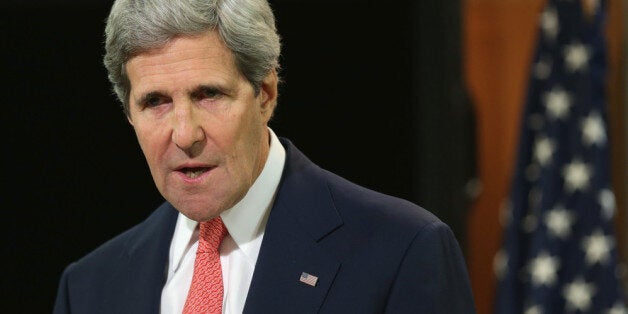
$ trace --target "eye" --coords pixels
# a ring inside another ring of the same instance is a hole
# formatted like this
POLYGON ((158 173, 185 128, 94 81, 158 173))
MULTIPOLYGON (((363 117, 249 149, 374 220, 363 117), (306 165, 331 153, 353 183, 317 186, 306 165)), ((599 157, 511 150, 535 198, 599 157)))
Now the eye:
POLYGON ((163 99, 160 97, 151 97, 147 99, 145 105, 148 107, 154 107, 160 105, 162 102, 163 104, 163 99))
POLYGON ((221 96, 222 94, 218 88, 212 87, 200 87, 193 95, 197 100, 210 99, 215 99, 221 96))
POLYGON ((147 95, 146 96, 140 103, 142 107, 147 108, 156 107, 167 102, 168 100, 166 97, 160 94, 156 93, 151 93, 147 95))

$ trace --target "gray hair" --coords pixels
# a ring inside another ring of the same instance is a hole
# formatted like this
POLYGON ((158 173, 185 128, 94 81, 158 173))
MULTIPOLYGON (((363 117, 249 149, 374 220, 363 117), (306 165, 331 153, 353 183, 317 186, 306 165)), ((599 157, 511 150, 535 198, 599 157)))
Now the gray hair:
POLYGON ((260 90, 263 79, 272 71, 279 69, 280 40, 276 30, 274 16, 267 0, 116 0, 107 19, 104 64, 108 71, 108 77, 118 98, 122 102, 125 115, 129 115, 130 82, 125 69, 126 62, 134 56, 152 49, 161 47, 176 36, 194 36, 208 31, 217 30, 221 38, 234 55, 237 68, 252 85, 257 94, 260 90))

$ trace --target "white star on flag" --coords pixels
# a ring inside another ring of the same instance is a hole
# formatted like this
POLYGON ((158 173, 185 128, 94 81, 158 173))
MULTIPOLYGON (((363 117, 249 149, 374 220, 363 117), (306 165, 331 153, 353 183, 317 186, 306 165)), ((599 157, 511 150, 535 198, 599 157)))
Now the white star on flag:
POLYGON ((539 60, 534 66, 534 75, 537 79, 542 80, 544 80, 551 76, 552 68, 553 63, 550 57, 545 56, 539 60))
POLYGON ((563 52, 565 56, 565 65, 568 71, 573 72, 579 71, 587 68, 590 56, 589 48, 582 44, 577 42, 571 44, 566 46, 563 52))
POLYGON ((559 87, 555 87, 550 91, 543 94, 543 100, 547 109, 549 116, 554 119, 562 119, 566 118, 569 112, 571 105, 571 97, 568 92, 559 87))
POLYGON ((537 162, 542 166, 546 166, 551 162, 552 156, 555 150, 555 145, 553 141, 546 137, 540 137, 535 140, 534 149, 534 157, 537 162))
POLYGON ((563 174, 565 182, 565 188, 567 192, 572 193, 579 189, 581 191, 586 189, 589 185, 590 178, 592 174, 592 170, 591 167, 577 159, 574 159, 571 163, 567 164, 563 169, 563 174))
POLYGON ((555 8, 551 7, 547 7, 543 12, 540 19, 540 24, 542 31, 545 36, 551 40, 555 40, 558 34, 559 30, 559 22, 557 13, 555 8))
POLYGON ((581 124, 583 135, 583 140, 585 144, 589 146, 594 144, 598 146, 601 146, 605 144, 607 139, 604 122, 598 112, 592 112, 585 118, 583 120, 581 124))
POLYGON ((615 197, 612 191, 608 189, 604 189, 599 192, 598 196, 598 200, 601 206, 603 215, 607 220, 611 220, 614 216, 616 209, 615 197))
POLYGON ((525 310, 524 314, 543 314, 543 313, 540 306, 536 305, 534 305, 529 307, 525 310))
POLYGON ((529 266, 532 279, 532 283, 536 286, 544 285, 547 286, 552 286, 556 282, 557 278, 557 272, 560 265, 560 261, 556 258, 551 256, 545 251, 542 251, 536 258, 532 259, 529 266))
POLYGON ((568 310, 573 311, 578 310, 582 312, 586 312, 591 306, 593 294, 597 293, 594 285, 587 283, 581 278, 580 278, 567 285, 563 290, 563 295, 567 302, 566 306, 568 310))
POLYGON ((628 314, 628 309, 619 301, 617 302, 616 302, 612 308, 608 310, 605 314, 628 314))
POLYGON ((584 250, 586 255, 585 259, 588 265, 593 265, 598 263, 601 264, 606 264, 609 260, 611 256, 610 253, 614 245, 614 241, 612 237, 608 236, 605 236, 603 232, 599 230, 595 230, 591 235, 584 238, 582 242, 582 246, 584 250))
POLYGON ((501 250, 494 255, 493 265, 493 269, 495 274, 497 278, 501 278, 505 272, 507 268, 508 264, 508 257, 506 253, 502 250, 501 250))
POLYGON ((571 227, 574 221, 574 214, 563 207, 559 205, 554 208, 546 213, 545 218, 545 222, 551 234, 555 236, 564 240, 568 238, 571 233, 571 227))

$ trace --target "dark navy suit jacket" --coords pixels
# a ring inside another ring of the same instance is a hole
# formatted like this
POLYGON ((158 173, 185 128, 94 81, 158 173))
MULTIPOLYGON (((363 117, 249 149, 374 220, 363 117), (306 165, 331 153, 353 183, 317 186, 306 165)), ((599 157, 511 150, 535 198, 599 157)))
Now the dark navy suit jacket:
MULTIPOLYGON (((360 187, 316 166, 287 140, 281 140, 287 151, 286 165, 268 221, 244 311, 252 313, 475 313, 474 305, 464 261, 458 245, 449 228, 429 212, 409 202, 360 187), (314 287, 299 281, 303 272, 317 276, 319 280, 314 287)), ((169 248, 178 212, 166 202, 143 222, 106 243, 66 269, 60 283, 54 313, 159 313, 161 291, 165 282, 169 248)))

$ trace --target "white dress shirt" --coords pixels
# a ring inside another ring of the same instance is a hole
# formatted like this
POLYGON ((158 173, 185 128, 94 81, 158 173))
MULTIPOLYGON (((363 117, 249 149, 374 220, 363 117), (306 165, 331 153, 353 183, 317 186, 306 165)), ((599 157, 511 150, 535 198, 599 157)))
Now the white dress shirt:
MULTIPOLYGON (((220 256, 222 269, 224 290, 223 303, 223 313, 230 314, 242 313, 251 282, 265 229, 267 220, 282 173, 285 162, 285 150, 272 130, 268 129, 271 137, 268 157, 262 171, 243 199, 238 202, 235 206, 225 211, 220 215, 228 231, 228 235, 224 239, 220 247, 220 256)), ((192 280, 196 252, 198 244, 198 222, 194 221, 179 213, 177 222, 170 247, 168 266, 167 280, 161 294, 161 314, 181 314, 184 306, 192 280)))

